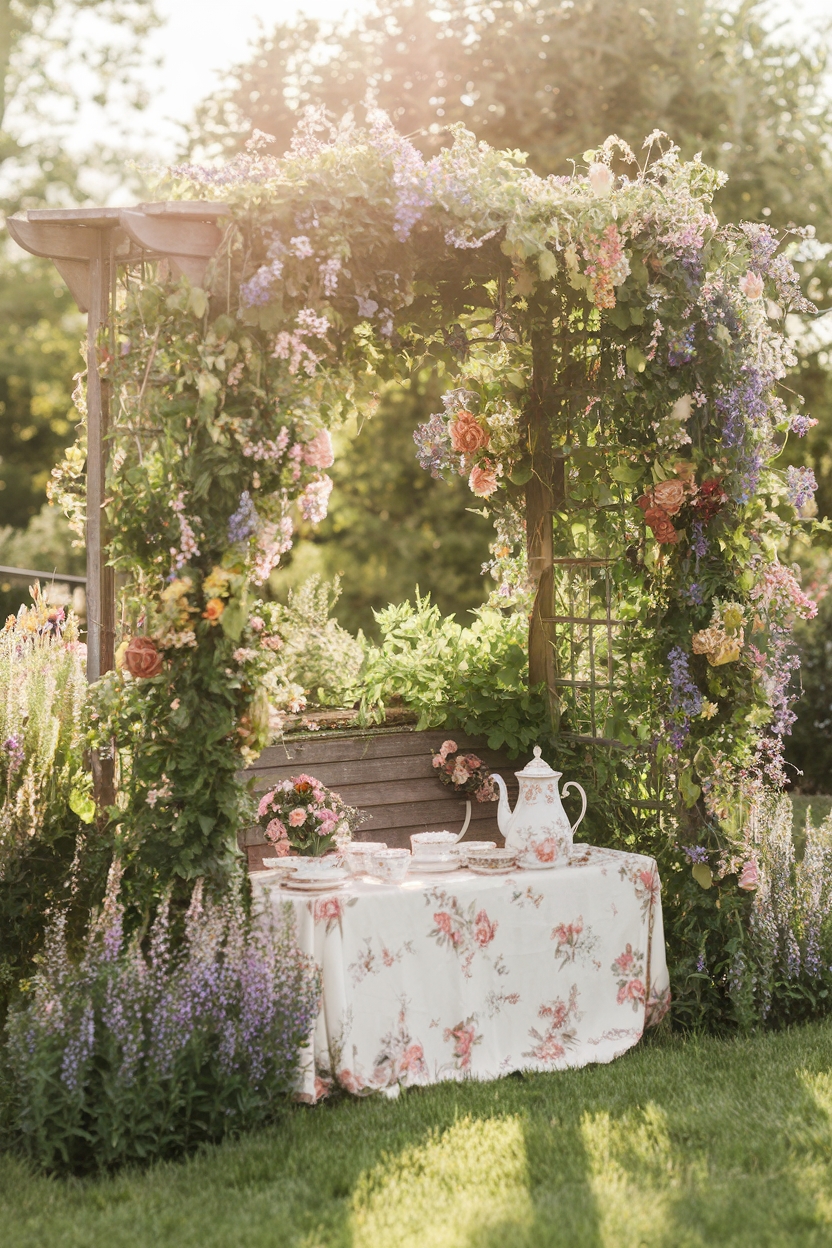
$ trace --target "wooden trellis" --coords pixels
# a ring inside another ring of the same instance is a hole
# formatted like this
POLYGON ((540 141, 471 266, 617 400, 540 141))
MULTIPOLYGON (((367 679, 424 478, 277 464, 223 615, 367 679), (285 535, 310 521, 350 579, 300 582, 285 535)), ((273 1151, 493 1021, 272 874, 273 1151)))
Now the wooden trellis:
POLYGON ((131 266, 146 261, 166 259, 175 275, 186 275, 195 285, 202 285, 208 263, 219 245, 221 233, 216 220, 229 212, 224 203, 187 201, 138 204, 128 208, 119 207, 33 210, 7 220, 8 231, 16 243, 30 253, 52 260, 82 312, 87 313, 87 480, 86 484, 87 630, 87 674, 92 682, 114 665, 115 585, 113 569, 107 566, 107 535, 105 492, 109 414, 109 387, 99 376, 97 349, 100 330, 108 323, 114 300, 118 266, 131 266))
MULTIPOLYGON (((113 569, 107 566, 107 530, 105 494, 110 394, 98 368, 101 329, 107 325, 114 306, 118 268, 166 258, 174 275, 185 275, 196 285, 203 285, 207 266, 222 240, 218 220, 230 210, 220 202, 183 201, 140 204, 130 207, 31 210, 6 222, 13 240, 30 253, 51 259, 69 288, 80 310, 87 313, 87 575, 88 679, 93 682, 113 666, 115 635, 115 583, 113 569)), ((587 562, 554 558, 553 517, 565 504, 565 459, 551 444, 552 416, 557 400, 550 332, 543 332, 533 342, 533 377, 526 418, 533 473, 525 491, 529 571, 537 588, 529 629, 530 683, 547 687, 553 720, 557 724, 565 695, 572 699, 585 692, 589 709, 589 737, 600 739, 596 697, 610 697, 613 686, 613 635, 618 623, 611 615, 608 568, 604 573, 607 593, 600 616, 570 601, 558 603, 560 566, 587 562), (577 654, 576 642, 585 632, 589 658, 579 670, 574 661, 558 664, 557 648, 565 639, 577 654)), ((584 572, 599 564, 591 559, 584 572)))

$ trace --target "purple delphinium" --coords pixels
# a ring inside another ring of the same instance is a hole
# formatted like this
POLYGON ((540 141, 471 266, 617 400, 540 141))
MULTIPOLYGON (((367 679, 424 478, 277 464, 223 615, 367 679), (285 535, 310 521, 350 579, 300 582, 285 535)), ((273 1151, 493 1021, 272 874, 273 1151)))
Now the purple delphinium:
POLYGON ((694 326, 688 326, 683 332, 672 335, 669 340, 668 355, 668 362, 671 367, 679 367, 689 363, 694 359, 696 353, 694 346, 695 331, 694 326))
POLYGON ((702 695, 690 675, 688 656, 679 646, 672 648, 668 655, 668 663, 671 687, 670 704, 670 713, 668 720, 669 735, 671 743, 676 750, 681 749, 690 731, 689 724, 691 718, 699 714, 702 708, 702 695))
POLYGON ((697 560, 697 567, 699 559, 703 558, 708 554, 709 544, 704 532, 704 526, 701 520, 695 520, 692 525, 691 545, 697 560))
POLYGON ((786 471, 786 483, 788 502, 798 510, 807 504, 813 497, 818 487, 813 470, 807 467, 799 467, 789 466, 786 471))
POLYGON ((14 775, 23 763, 25 755, 24 747, 21 739, 12 733, 2 744, 2 749, 7 758, 7 764, 9 776, 14 775))
POLYGON ((442 470, 449 466, 451 451, 450 439, 446 422, 442 414, 437 413, 430 416, 428 421, 418 426, 414 432, 413 438, 417 448, 417 459, 422 468, 429 471, 433 478, 438 478, 442 470))
POLYGON ((708 852, 706 847, 697 845, 699 846, 687 846, 683 847, 685 854, 691 863, 707 863, 708 859, 708 852))
POLYGON ((152 1138, 196 1140, 191 1126, 192 1096, 200 1098, 199 1118, 207 1104, 214 1121, 211 1138, 266 1114, 276 1098, 290 1089, 302 1046, 307 1043, 317 1015, 320 989, 317 973, 298 948, 290 921, 271 927, 251 925, 236 894, 219 903, 203 899, 201 885, 195 888, 181 947, 171 950, 167 901, 161 904, 144 952, 139 935, 124 946, 117 873, 112 872, 103 909, 90 923, 81 961, 73 964, 67 953, 65 916, 59 916, 46 934, 42 961, 26 1003, 10 1013, 6 1051, 20 1102, 19 1129, 47 1153, 49 1166, 70 1164, 60 1151, 67 1133, 52 1141, 49 1124, 56 1120, 91 1124, 83 1146, 85 1161, 104 1166, 153 1154, 152 1138), (61 1076, 46 1099, 39 1092, 45 1073, 57 1068, 61 1076), (106 1069, 104 1084, 90 1072, 106 1069), (135 1118, 137 1103, 149 1111, 135 1118), (244 1105, 240 1101, 240 1087, 248 1089, 244 1105))
POLYGON ((228 539, 231 544, 246 541, 255 531, 258 521, 258 514, 248 491, 241 492, 238 506, 234 513, 229 517, 228 526, 228 539))

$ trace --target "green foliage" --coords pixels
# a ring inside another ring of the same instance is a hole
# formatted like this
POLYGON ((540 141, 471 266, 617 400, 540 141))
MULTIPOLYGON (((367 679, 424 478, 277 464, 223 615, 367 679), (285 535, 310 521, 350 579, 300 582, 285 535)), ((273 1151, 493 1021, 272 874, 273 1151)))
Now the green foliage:
POLYGON ((361 670, 363 665, 365 645, 362 633, 353 638, 331 615, 340 595, 340 580, 336 577, 332 584, 322 583, 319 577, 313 576, 296 590, 289 590, 286 604, 282 606, 272 605, 270 617, 274 631, 284 640, 279 655, 288 679, 303 688, 308 704, 341 707, 351 706, 359 695, 361 670))
POLYGON ((826 590, 821 598, 817 617, 800 625, 796 632, 801 658, 800 680, 801 692, 795 707, 797 719, 787 750, 787 759, 801 774, 794 776, 794 786, 800 793, 832 793, 832 595, 826 590))
POLYGON ((542 693, 528 690, 527 620, 524 614, 478 607, 473 624, 464 628, 449 617, 443 617, 437 606, 417 594, 415 606, 409 602, 389 607, 376 615, 382 644, 369 650, 364 678, 363 708, 366 718, 380 718, 385 705, 394 701, 419 712, 418 729, 441 727, 487 737, 490 748, 505 748, 515 757, 549 733, 548 710, 542 693))
POLYGON ((112 1169, 126 1163, 145 1163, 190 1151, 199 1145, 273 1119, 283 1105, 318 1006, 318 974, 297 949, 292 926, 253 929, 234 891, 221 906, 202 901, 201 886, 194 890, 179 950, 172 952, 166 900, 160 908, 143 951, 140 933, 124 942, 117 867, 111 873, 103 910, 92 916, 79 960, 69 955, 63 918, 52 921, 41 964, 23 1001, 11 1012, 2 1059, 4 1080, 11 1091, 5 1128, 40 1169, 65 1173, 112 1169))
POLYGON ((668 1037, 642 1044, 614 1063, 490 1081, 447 1082, 404 1092, 397 1100, 345 1098, 314 1108, 293 1106, 274 1127, 206 1150, 185 1162, 59 1184, 11 1154, 0 1155, 6 1241, 11 1245, 155 1248, 229 1248, 245 1232, 246 1248, 312 1244, 319 1248, 441 1248, 475 1244, 524 1248, 662 1248, 669 1244, 713 1248, 821 1248, 829 1240, 830 1070, 832 1066, 832 1021, 746 1038, 668 1037))
POLYGON ((233 71, 227 92, 206 100, 194 129, 194 140, 234 147, 256 127, 275 137, 275 151, 285 151, 297 121, 297 102, 322 104, 335 115, 360 107, 369 88, 403 134, 417 134, 426 151, 447 142, 445 126, 461 121, 495 147, 524 150, 541 173, 568 174, 572 158, 614 132, 634 147, 657 126, 673 136, 688 159, 697 152, 731 178, 717 200, 722 219, 759 218, 762 209, 775 226, 806 219, 828 234, 830 159, 825 137, 830 127, 830 102, 824 86, 829 52, 821 34, 796 41, 781 28, 772 27, 764 0, 696 0, 681 7, 673 0, 578 0, 573 4, 501 3, 472 7, 455 0, 384 0, 349 28, 345 22, 330 29, 306 17, 265 32, 246 64, 233 71))
POLYGON ((6 256, 0 260, 0 457, 0 524, 23 528, 43 507, 51 469, 73 437, 73 428, 78 419, 72 404, 72 377, 82 367, 79 349, 85 323, 50 262, 33 257, 12 263, 6 256))
POLYGON ((315 572, 330 580, 339 575, 342 593, 334 611, 341 624, 352 631, 376 637, 374 612, 412 596, 416 583, 425 588, 444 614, 462 613, 482 604, 492 583, 480 570, 487 561, 494 531, 488 519, 473 507, 466 482, 458 477, 449 484, 432 478, 418 467, 413 440, 414 427, 439 405, 440 378, 414 376, 406 389, 391 385, 383 388, 376 413, 358 424, 351 422, 334 436, 336 459, 330 472, 334 485, 328 516, 317 528, 301 524, 298 541, 271 579, 271 589, 282 597, 287 586, 297 586, 315 572))
POLYGON ((90 744, 104 753, 115 740, 119 761, 117 804, 110 812, 114 849, 124 862, 124 896, 140 909, 148 909, 173 884, 177 901, 188 894, 196 878, 205 877, 211 888, 221 892, 228 887, 238 866, 237 832, 252 815, 252 804, 237 775, 241 765, 240 715, 254 695, 243 691, 243 676, 225 674, 235 644, 218 630, 200 624, 200 644, 192 650, 174 650, 159 676, 133 680, 126 671, 110 671, 91 690, 90 744))
POLYGON ((0 1013, 4 1009, 20 978, 29 972, 39 949, 47 916, 60 910, 68 914, 70 930, 74 932, 79 915, 101 884, 101 850, 91 824, 90 779, 83 766, 83 714, 87 691, 83 655, 73 617, 63 624, 63 611, 54 611, 37 594, 32 609, 22 608, 17 620, 0 632, 0 900, 0 1013))

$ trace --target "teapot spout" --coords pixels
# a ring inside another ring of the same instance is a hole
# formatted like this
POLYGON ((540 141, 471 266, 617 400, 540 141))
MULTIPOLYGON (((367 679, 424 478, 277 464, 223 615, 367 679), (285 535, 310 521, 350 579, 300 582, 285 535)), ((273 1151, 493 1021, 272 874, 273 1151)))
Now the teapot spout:
POLYGON ((497 820, 500 833, 506 838, 509 826, 513 813, 509 803, 506 785, 501 776, 492 772, 492 778, 499 791, 499 802, 497 812, 497 820))

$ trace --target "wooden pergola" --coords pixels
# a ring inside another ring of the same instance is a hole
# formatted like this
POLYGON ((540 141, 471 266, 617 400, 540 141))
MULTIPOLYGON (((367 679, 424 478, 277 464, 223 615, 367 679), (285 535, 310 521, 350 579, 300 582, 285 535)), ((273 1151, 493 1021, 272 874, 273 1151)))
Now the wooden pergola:
MULTIPOLYGON (((114 665, 115 613, 115 582, 113 569, 107 566, 107 529, 105 507, 109 387, 99 374, 97 348, 100 329, 107 323, 114 303, 118 267, 166 259, 175 275, 184 275, 197 286, 204 282, 207 267, 222 238, 218 220, 230 212, 224 202, 168 201, 121 207, 33 210, 6 220, 11 237, 26 251, 52 260, 82 312, 87 312, 87 523, 86 527, 88 680, 95 681, 114 665)), ((564 461, 553 455, 547 413, 551 398, 551 341, 547 338, 535 342, 532 389, 527 414, 534 470, 525 494, 529 571, 537 590, 529 630, 530 684, 547 686, 554 716, 557 700, 554 646, 553 583, 552 515, 564 498, 564 461)))
POLYGON ((87 521, 86 525, 87 589, 87 675, 92 682, 114 666, 115 584, 113 568, 107 566, 107 533, 105 491, 110 397, 108 384, 100 378, 97 351, 99 330, 108 322, 114 303, 118 268, 166 258, 174 275, 185 275, 195 286, 203 283, 207 267, 222 238, 217 219, 229 213, 225 203, 185 201, 144 203, 129 207, 38 209, 6 220, 11 238, 27 252, 52 260, 82 312, 87 313, 87 521))

